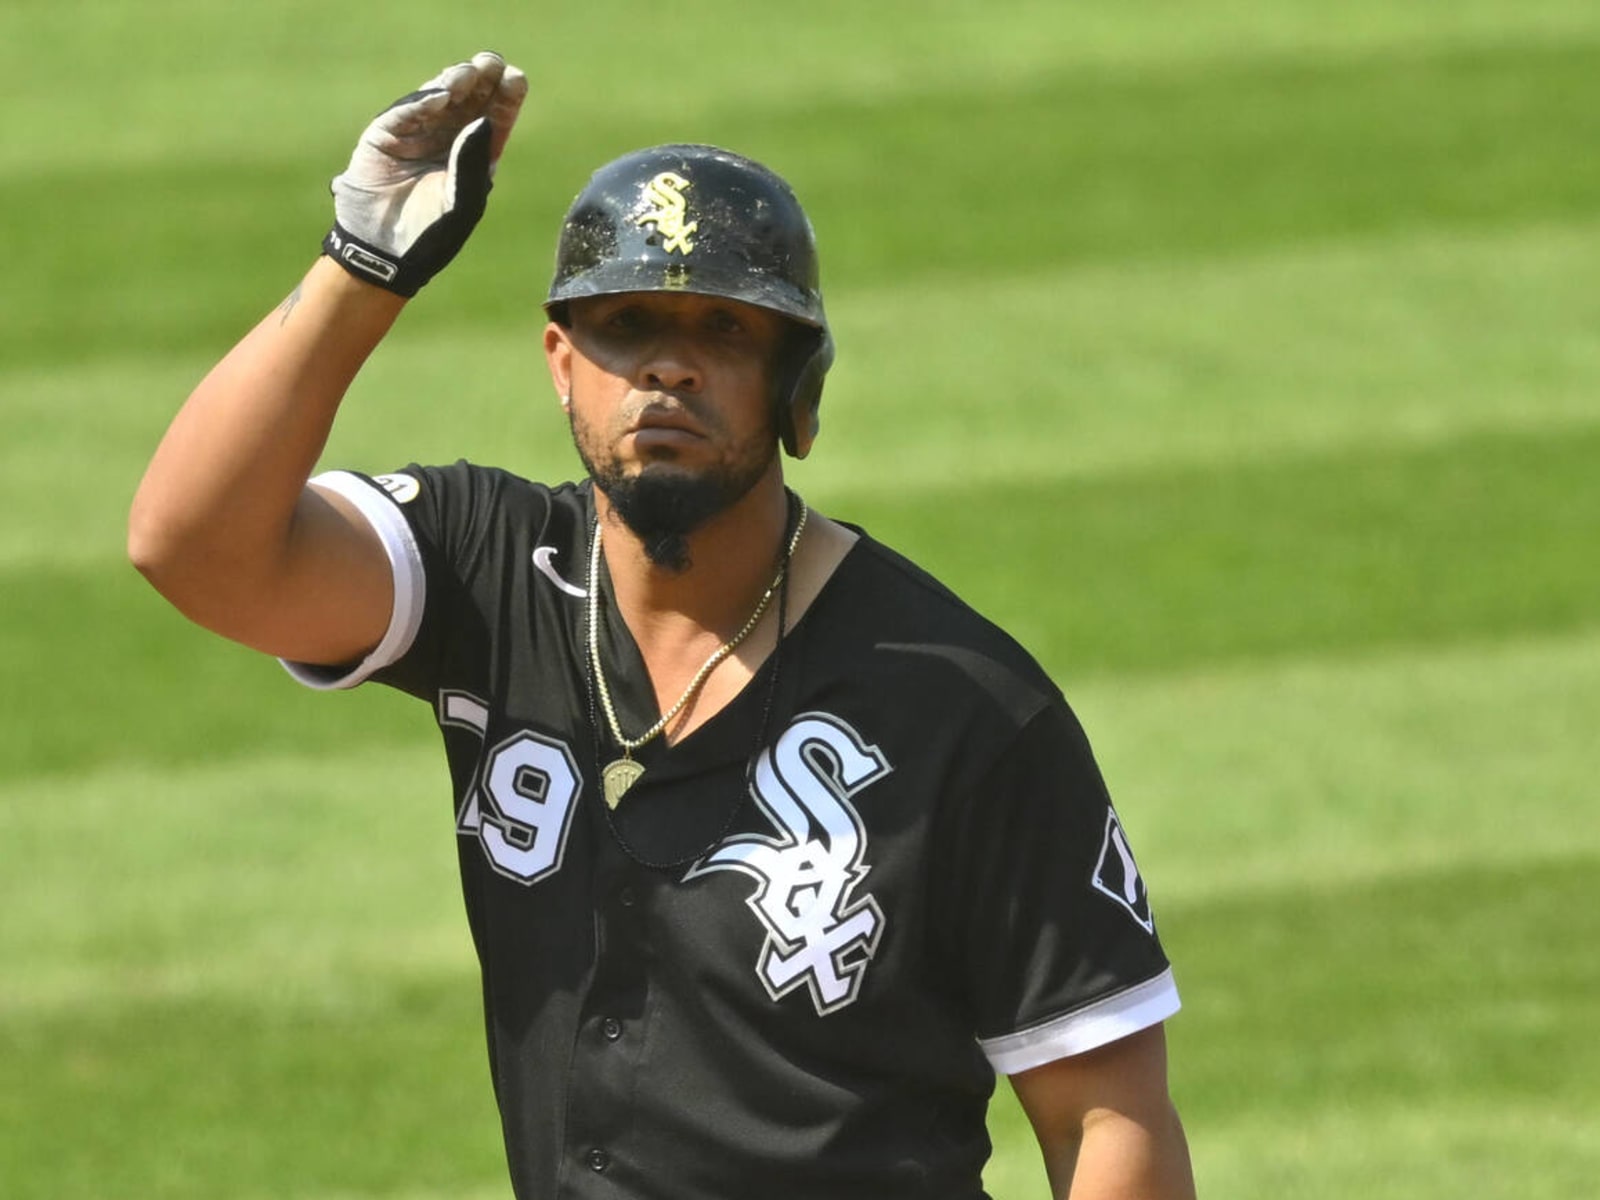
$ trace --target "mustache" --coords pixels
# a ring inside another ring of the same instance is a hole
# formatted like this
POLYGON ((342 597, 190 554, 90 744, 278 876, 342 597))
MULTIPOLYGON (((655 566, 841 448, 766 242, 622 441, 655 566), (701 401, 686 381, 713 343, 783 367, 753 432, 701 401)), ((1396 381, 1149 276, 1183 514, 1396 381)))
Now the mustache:
POLYGON ((714 406, 697 394, 661 390, 631 396, 618 412, 617 419, 625 427, 632 427, 642 422, 657 420, 685 419, 698 428, 709 431, 722 431, 725 422, 714 406))
POLYGON ((624 406, 630 415, 638 415, 655 409, 686 412, 697 417, 704 415, 704 410, 708 407, 703 397, 693 392, 660 389, 646 392, 634 392, 624 406))

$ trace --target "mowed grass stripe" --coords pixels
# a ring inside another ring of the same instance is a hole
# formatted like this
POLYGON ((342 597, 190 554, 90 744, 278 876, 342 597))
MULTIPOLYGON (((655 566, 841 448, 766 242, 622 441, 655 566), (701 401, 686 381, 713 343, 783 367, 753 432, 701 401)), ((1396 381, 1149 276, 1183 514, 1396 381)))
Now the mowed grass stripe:
MULTIPOLYGON (((1065 682, 1129 670, 1159 673, 1204 664, 1483 641, 1536 633, 1576 632, 1594 627, 1600 560, 1591 552, 1600 511, 1600 430, 1482 438, 1421 450, 1252 464, 1228 471, 1188 469, 1116 477, 863 496, 836 508, 925 564, 1020 638, 1065 682)), ((429 724, 425 707, 398 697, 314 697, 301 693, 275 665, 188 626, 125 566, 0 573, 6 613, 0 624, 0 658, 9 670, 0 730, 0 772, 11 778, 113 763, 154 763, 414 738, 429 724)))
MULTIPOLYGON (((1047 275, 982 278, 933 292, 920 284, 845 293, 830 309, 842 356, 828 383, 823 437, 811 459, 788 465, 795 484, 820 506, 868 490, 943 487, 950 479, 1017 481, 1247 460, 1447 441, 1463 433, 1600 424, 1600 293, 1586 281, 1600 274, 1600 223, 1433 237, 1360 239, 1180 263, 1082 266, 1047 275)), ((31 515, 0 528, 0 566, 71 565, 121 560, 127 502, 166 421, 210 363, 188 354, 169 360, 95 358, 71 368, 37 368, 0 377, 0 507, 31 515)), ((537 345, 539 315, 531 303, 518 328, 467 331, 452 327, 431 298, 411 314, 365 369, 340 417, 323 462, 373 470, 466 457, 547 479, 568 478, 578 466, 537 345)))
POLYGON ((1559 434, 1484 436, 1423 450, 1284 459, 1233 468, 1134 473, 1109 479, 949 487, 938 493, 874 494, 841 509, 865 514, 873 531, 929 567, 1021 639, 1064 681, 1129 670, 1167 671, 1205 662, 1350 652, 1381 646, 1426 645, 1593 627, 1600 560, 1591 552, 1600 511, 1600 430, 1559 434))
POLYGON ((82 775, 20 782, 8 787, 0 811, 0 840, 22 869, 0 876, 0 900, 11 917, 0 929, 0 961, 27 967, 0 977, 0 1011, 99 1004, 124 999, 221 994, 272 1005, 301 998, 329 1004, 362 992, 372 978, 448 972, 474 973, 457 878, 452 792, 436 736, 423 728, 401 749, 322 748, 278 756, 210 757, 191 769, 112 767, 82 775))
POLYGON ((483 1045, 481 999, 468 976, 372 989, 346 1008, 251 1002, 125 1003, 68 1021, 0 1022, 0 1059, 19 1085, 0 1089, 0 1173, 8 1200, 102 1200, 107 1194, 161 1200, 306 1196, 342 1191, 359 1195, 488 1190, 506 1174, 483 1045))
MULTIPOLYGON (((55 120, 17 120, 0 131, 0 141, 17 162, 37 166, 170 159, 193 155, 237 161, 241 145, 256 153, 295 153, 332 112, 366 113, 403 80, 410 82, 487 42, 527 68, 535 89, 529 112, 542 125, 559 117, 563 97, 583 95, 585 119, 636 120, 669 110, 688 122, 729 106, 765 112, 842 97, 878 100, 956 88, 995 87, 1097 68, 1142 69, 1269 58, 1322 59, 1387 52, 1595 41, 1600 19, 1585 0, 1462 0, 1442 10, 1363 0, 1342 4, 1336 22, 1313 0, 1061 6, 1037 0, 993 0, 981 7, 885 0, 866 8, 853 0, 814 0, 802 22, 784 14, 758 21, 738 0, 686 0, 668 22, 646 0, 606 0, 583 7, 461 14, 417 0, 391 2, 380 30, 362 4, 332 10, 314 0, 280 0, 268 10, 231 10, 185 0, 150 0, 135 10, 91 0, 13 0, 0 10, 0 66, 20 97, 40 98, 55 120), (608 71, 604 88, 593 87, 596 70, 622 60, 696 63, 693 77, 664 81, 652 70, 608 71), (71 44, 79 76, 97 79, 98 89, 61 89, 58 64, 39 48, 71 44), (117 121, 106 121, 105 94, 117 95, 117 121)), ((333 139, 329 149, 346 149, 348 139, 333 139)))
MULTIPOLYGON (((1597 1116, 1592 1107, 1576 1109, 1558 1099, 1440 1096, 1426 1104, 1370 1104, 1354 1093, 1343 1104, 1330 1103, 1325 1112, 1274 1117, 1256 1114, 1237 1122, 1206 1125, 1192 1148, 1202 1194, 1225 1197, 1294 1198, 1298 1200, 1400 1200, 1470 1196, 1478 1200, 1577 1200, 1588 1195, 1600 1166, 1600 1141, 1594 1133, 1597 1116)), ((1019 1200, 1031 1193, 1011 1193, 1019 1200)))
POLYGON ((1248 1112, 1315 1111, 1332 1099, 1360 1095, 1369 1103, 1425 1103, 1436 1097, 1493 1093, 1512 1099, 1565 1102, 1600 1116, 1600 1055, 1588 1019, 1600 980, 1600 959, 1581 950, 1600 939, 1600 907, 1593 903, 1598 855, 1592 852, 1506 866, 1461 865, 1344 887, 1309 886, 1168 908, 1157 917, 1163 940, 1178 963, 1188 1012, 1171 1026, 1175 1052, 1185 1064, 1181 1099, 1198 1120, 1237 1118, 1248 1112))
POLYGON ((367 744, 390 745, 435 735, 427 707, 386 689, 371 688, 359 699, 341 695, 313 697, 271 660, 189 624, 125 564, 68 571, 25 570, 0 574, 0 654, 7 685, 0 693, 0 778, 22 779, 41 771, 56 773, 235 757, 253 751, 319 752, 367 744))
POLYGON ((886 0, 866 8, 853 0, 815 0, 802 22, 782 13, 765 20, 734 0, 689 0, 669 22, 646 0, 611 0, 582 8, 484 14, 401 0, 380 35, 363 9, 333 10, 313 0, 282 0, 267 11, 231 11, 191 0, 153 0, 134 12, 92 0, 16 0, 0 9, 0 65, 20 96, 48 96, 55 122, 79 135, 62 139, 52 122, 15 122, 0 131, 0 147, 32 168, 212 157, 237 162, 240 145, 260 154, 299 154, 311 142, 344 151, 350 139, 316 132, 332 114, 365 114, 403 78, 411 83, 488 40, 528 70, 534 86, 529 115, 541 125, 556 122, 564 96, 586 97, 586 117, 632 122, 669 113, 694 124, 732 108, 758 114, 835 99, 908 102, 957 90, 1006 88, 1060 75, 1278 59, 1313 61, 1416 51, 1583 43, 1600 38, 1600 18, 1585 0, 1463 0, 1443 10, 1360 0, 1341 5, 1337 22, 1312 0, 1078 6, 1068 9, 1035 0, 993 0, 980 8, 886 0), (664 85, 656 71, 609 72, 604 90, 594 90, 594 74, 608 62, 628 60, 695 63, 693 78, 664 85), (59 89, 59 67, 37 48, 71 44, 79 74, 99 80, 102 90, 59 89), (107 121, 101 94, 117 95, 117 120, 107 121), (324 34, 313 43, 300 33, 311 26, 324 34), (186 51, 194 44, 212 48, 204 57, 186 51))
POLYGON ((1463 864, 1511 864, 1573 853, 1600 855, 1600 809, 1594 802, 1592 731, 1600 726, 1600 633, 1587 636, 1513 641, 1249 666, 1229 665, 1188 674, 1116 677, 1067 686, 1147 871, 1157 906, 1186 906, 1204 898, 1359 883, 1463 864))
MULTIPOLYGON (((730 144, 774 161, 805 196, 826 250, 830 284, 843 289, 915 279, 940 284, 982 274, 1055 269, 1066 263, 1206 254, 1354 234, 1505 226, 1593 217, 1600 209, 1600 165, 1588 151, 1600 136, 1600 46, 1583 43, 1316 62, 1208 64, 1205 69, 1066 75, 1019 88, 931 94, 882 102, 817 103, 757 114, 732 105, 687 127, 676 114, 544 128, 538 146, 504 164, 491 217, 438 290, 450 299, 438 307, 461 326, 520 320, 538 298, 559 213, 598 160, 642 143, 691 137, 730 144)), ((15 283, 0 299, 0 360, 15 364, 78 361, 85 352, 167 354, 220 344, 290 286, 314 251, 328 217, 319 182, 342 164, 343 153, 226 163, 187 158, 178 163, 58 171, 0 182, 0 212, 22 212, 57 236, 20 238, 10 266, 15 283)))
POLYGON ((1075 267, 1051 275, 955 279, 937 290, 918 285, 847 294, 833 308, 842 355, 828 389, 818 450, 793 472, 809 492, 945 487, 951 480, 1058 478, 1191 463, 1218 465, 1340 450, 1374 452, 1479 433, 1600 422, 1600 295, 1588 282, 1600 269, 1600 224, 1333 241, 1202 260, 1075 267))
MULTIPOLYGON (((1600 1055, 1584 1025, 1600 974, 1595 957, 1574 951, 1600 937, 1600 912, 1589 902, 1598 856, 1494 870, 1461 866, 1352 888, 1302 889, 1182 906, 1163 916, 1163 935, 1179 964, 1187 1008, 1171 1024, 1176 1089, 1203 1165, 1228 1159, 1211 1151, 1211 1130, 1331 1126, 1360 1132, 1335 1174, 1292 1194, 1337 1197, 1337 1185, 1388 1170, 1386 1197, 1441 1195, 1430 1154, 1406 1161, 1400 1151, 1419 1142, 1442 1151, 1458 1143, 1474 1096, 1494 1095, 1510 1113, 1560 1112, 1566 1119, 1530 1142, 1515 1119, 1497 1129, 1470 1122, 1488 1141, 1482 1156, 1502 1165, 1483 1182, 1499 1186, 1523 1170, 1551 1185, 1573 1169, 1543 1163, 1552 1144, 1593 1162, 1600 1100, 1600 1055), (1387 1116, 1441 1104, 1445 1118, 1422 1128, 1387 1116)), ((238 1197, 483 1184, 498 1161, 472 981, 454 974, 373 986, 349 1004, 207 999, 105 1003, 92 1011, 41 1012, 0 1022, 4 1059, 30 1087, 0 1093, 0 1163, 18 1198, 98 1196, 108 1177, 143 1197, 210 1195, 221 1180, 238 1197)), ((1029 1138, 1010 1100, 1000 1099, 993 1119, 1005 1179, 1036 1174, 1029 1138)), ((1278 1148, 1260 1171, 1233 1164, 1231 1197, 1276 1197, 1303 1141, 1278 1148)))
POLYGON ((831 255, 836 279, 883 281, 919 273, 941 280, 979 270, 1012 272, 1071 262, 1192 255, 1383 231, 1491 227, 1595 214, 1600 204, 1600 165, 1576 163, 1571 154, 1600 127, 1600 114, 1573 115, 1573 101, 1599 92, 1600 45, 1377 54, 1369 58, 1209 64, 1201 68, 1091 76, 1069 74, 1022 89, 925 97, 911 114, 887 105, 828 114, 797 129, 792 145, 831 255), (923 186, 879 190, 877 215, 861 212, 861 179, 925 181, 923 186), (824 131, 849 126, 856 132, 843 147, 824 131))

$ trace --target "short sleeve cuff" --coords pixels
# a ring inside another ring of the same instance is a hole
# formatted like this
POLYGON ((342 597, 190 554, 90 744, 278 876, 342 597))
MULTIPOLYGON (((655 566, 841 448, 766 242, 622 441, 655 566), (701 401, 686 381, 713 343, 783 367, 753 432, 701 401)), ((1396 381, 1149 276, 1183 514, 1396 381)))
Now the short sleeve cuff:
POLYGON ((1177 1012, 1181 1004, 1170 967, 1157 977, 1070 1012, 1017 1032, 979 1041, 980 1047, 996 1072, 1011 1075, 1060 1059, 1092 1050, 1159 1023, 1177 1012))
POLYGON ((348 472, 336 471, 318 475, 310 481, 316 487, 349 500, 366 519, 383 544, 392 572, 394 598, 390 622, 383 638, 370 654, 354 665, 324 666, 279 659, 289 674, 299 682, 318 691, 353 688, 379 670, 399 660, 410 649, 421 623, 426 593, 424 566, 414 533, 394 502, 365 479, 348 472))

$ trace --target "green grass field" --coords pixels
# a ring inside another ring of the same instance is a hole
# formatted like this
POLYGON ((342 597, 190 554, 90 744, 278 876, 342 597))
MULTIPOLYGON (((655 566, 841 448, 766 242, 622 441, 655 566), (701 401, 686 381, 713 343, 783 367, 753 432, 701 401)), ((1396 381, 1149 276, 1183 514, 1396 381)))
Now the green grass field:
MULTIPOLYGON (((819 0, 785 17, 726 0, 452 9, 419 3, 227 5, 196 0, 9 0, 0 12, 0 69, 12 107, 0 129, 6 285, 0 295, 0 998, 0 1194, 8 1200, 488 1200, 507 1196, 484 1058, 475 975, 455 883, 448 792, 429 713, 390 693, 313 697, 269 663, 188 626, 138 580, 121 553, 126 502, 166 421, 212 360, 295 285, 326 226, 326 186, 369 113, 449 59, 491 45, 528 67, 535 89, 485 222, 462 258, 409 312, 353 392, 327 461, 371 470, 465 455, 549 479, 574 467, 537 347, 538 314, 558 215, 593 166, 621 150, 667 138, 720 141, 770 161, 794 181, 817 223, 840 352, 816 455, 793 473, 808 499, 916 556, 1039 653, 1080 711, 1140 852, 1187 1006, 1170 1027, 1174 1077, 1203 1195, 1221 1200, 1579 1200, 1600 1171, 1600 340, 1600 8, 1587 0, 1313 4, 1308 0, 1140 0, 1085 5, 819 0)), ((1029 1132, 1003 1085, 992 1112, 996 1200, 1045 1194, 1029 1132)))

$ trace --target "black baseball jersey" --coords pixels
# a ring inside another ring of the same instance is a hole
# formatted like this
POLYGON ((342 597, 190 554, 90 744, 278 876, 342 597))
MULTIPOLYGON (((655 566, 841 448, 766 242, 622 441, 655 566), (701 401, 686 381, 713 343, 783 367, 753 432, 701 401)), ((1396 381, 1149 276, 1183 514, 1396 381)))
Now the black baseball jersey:
MULTIPOLYGON (((781 646, 734 701, 673 746, 658 738, 635 753, 646 773, 611 812, 602 798, 598 766, 618 751, 596 728, 586 661, 586 571, 595 513, 589 484, 548 487, 464 463, 370 478, 336 472, 317 481, 354 499, 385 540, 394 568, 397 597, 389 635, 368 660, 349 669, 289 668, 314 687, 348 686, 371 676, 433 705, 449 757, 464 898, 481 967, 492 1075, 517 1196, 796 1199, 981 1198, 986 1106, 995 1078, 1101 1045, 1168 1017, 1179 1005, 1140 876, 1081 729, 1053 683, 1019 646, 925 573, 863 533, 781 646)), ((644 731, 659 716, 637 648, 615 615, 603 622, 602 658, 624 732, 644 731)))

